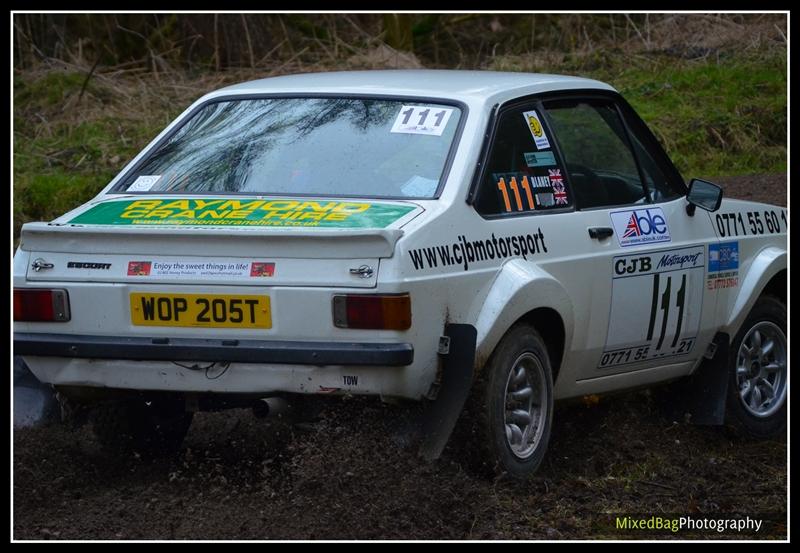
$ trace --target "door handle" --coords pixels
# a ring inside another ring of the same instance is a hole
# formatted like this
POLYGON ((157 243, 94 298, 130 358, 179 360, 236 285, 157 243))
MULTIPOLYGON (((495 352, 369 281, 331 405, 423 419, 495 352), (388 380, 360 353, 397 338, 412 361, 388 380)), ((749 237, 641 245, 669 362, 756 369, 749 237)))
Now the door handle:
POLYGON ((613 229, 609 227, 588 227, 589 236, 594 239, 602 240, 609 237, 613 236, 613 229))

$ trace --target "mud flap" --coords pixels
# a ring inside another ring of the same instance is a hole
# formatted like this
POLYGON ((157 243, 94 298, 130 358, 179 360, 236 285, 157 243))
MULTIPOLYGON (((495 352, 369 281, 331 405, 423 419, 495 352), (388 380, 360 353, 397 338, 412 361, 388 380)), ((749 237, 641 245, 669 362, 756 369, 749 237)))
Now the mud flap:
POLYGON ((434 460, 440 456, 456 424, 471 389, 476 349, 477 331, 474 326, 466 324, 448 324, 445 328, 445 336, 449 338, 449 352, 443 355, 442 383, 436 400, 429 404, 423 412, 418 425, 421 442, 418 451, 419 455, 426 460, 434 460))
POLYGON ((675 418, 681 418, 688 413, 690 423, 701 425, 720 425, 724 424, 729 376, 729 369, 730 338, 728 334, 718 333, 712 342, 716 347, 714 355, 711 359, 705 359, 698 368, 691 376, 675 385, 673 406, 675 418))

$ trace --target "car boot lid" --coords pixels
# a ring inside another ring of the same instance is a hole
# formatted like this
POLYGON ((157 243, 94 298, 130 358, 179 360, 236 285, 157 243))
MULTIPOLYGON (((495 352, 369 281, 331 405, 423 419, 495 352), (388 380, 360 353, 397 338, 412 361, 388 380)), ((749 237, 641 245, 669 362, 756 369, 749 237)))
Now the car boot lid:
POLYGON ((129 196, 109 198, 89 203, 49 223, 30 223, 22 226, 21 245, 24 250, 72 253, 128 253, 157 252, 172 255, 228 255, 240 249, 248 252, 266 247, 273 256, 334 258, 389 257, 402 233, 401 227, 425 211, 419 204, 403 201, 347 199, 226 197, 129 196))

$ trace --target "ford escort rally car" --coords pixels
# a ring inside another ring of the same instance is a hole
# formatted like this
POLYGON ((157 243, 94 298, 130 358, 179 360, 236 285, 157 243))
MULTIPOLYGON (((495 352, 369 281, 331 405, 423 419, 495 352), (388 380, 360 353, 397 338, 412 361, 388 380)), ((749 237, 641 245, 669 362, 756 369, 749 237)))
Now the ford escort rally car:
POLYGON ((26 223, 14 261, 14 347, 37 377, 71 400, 95 405, 94 427, 102 443, 119 444, 122 435, 164 448, 180 443, 195 411, 274 397, 314 399, 319 394, 360 394, 427 402, 425 456, 438 456, 465 404, 475 426, 474 445, 486 466, 523 478, 539 466, 549 441, 554 400, 645 386, 692 375, 698 416, 735 424, 757 436, 775 435, 785 428, 788 369, 786 328, 787 212, 773 205, 725 199, 717 185, 696 179, 687 185, 653 134, 619 93, 606 83, 582 78, 537 74, 452 71, 365 71, 275 77, 232 86, 203 96, 166 128, 91 201, 49 223, 26 223))

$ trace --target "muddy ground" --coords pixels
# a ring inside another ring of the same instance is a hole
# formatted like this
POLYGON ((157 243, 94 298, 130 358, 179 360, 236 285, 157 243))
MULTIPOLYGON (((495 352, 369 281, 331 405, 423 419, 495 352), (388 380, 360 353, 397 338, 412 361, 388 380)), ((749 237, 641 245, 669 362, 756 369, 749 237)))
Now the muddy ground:
MULTIPOLYGON (((787 452, 785 440, 754 442, 727 429, 692 426, 663 408, 664 393, 642 391, 557 405, 550 449, 541 470, 527 484, 481 477, 466 466, 464 446, 451 443, 438 463, 423 463, 401 445, 396 424, 409 410, 367 399, 339 399, 323 411, 318 422, 293 430, 279 421, 255 419, 248 410, 198 414, 179 455, 154 462, 137 456, 111 457, 101 451, 87 426, 74 431, 58 424, 14 431, 13 539, 445 539, 716 538, 749 537, 705 531, 692 535, 669 533, 645 534, 615 530, 611 516, 671 514, 722 517, 737 514, 766 516, 773 521, 762 538, 786 538, 787 452)), ((717 178, 729 196, 786 204, 786 176, 717 178)))

